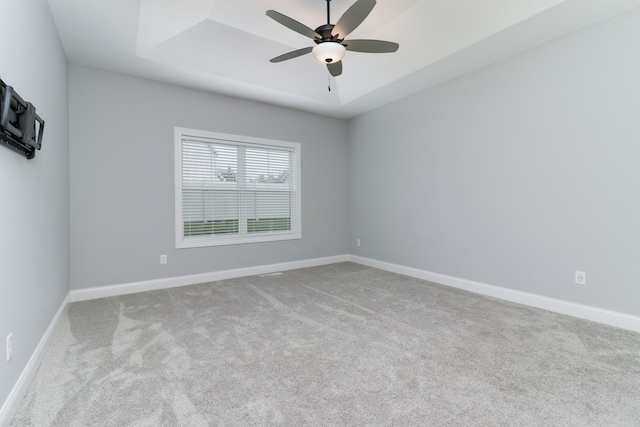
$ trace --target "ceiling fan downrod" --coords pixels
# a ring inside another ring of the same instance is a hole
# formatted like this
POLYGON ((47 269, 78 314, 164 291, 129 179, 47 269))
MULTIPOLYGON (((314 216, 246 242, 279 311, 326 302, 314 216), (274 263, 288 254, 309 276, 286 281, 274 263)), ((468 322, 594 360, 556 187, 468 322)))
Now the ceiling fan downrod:
POLYGON ((316 33, 322 37, 314 39, 315 43, 318 44, 329 41, 334 42, 340 42, 343 40, 338 39, 337 34, 335 37, 332 33, 335 26, 331 24, 330 17, 330 0, 326 0, 327 8, 327 24, 322 25, 315 29, 316 33))

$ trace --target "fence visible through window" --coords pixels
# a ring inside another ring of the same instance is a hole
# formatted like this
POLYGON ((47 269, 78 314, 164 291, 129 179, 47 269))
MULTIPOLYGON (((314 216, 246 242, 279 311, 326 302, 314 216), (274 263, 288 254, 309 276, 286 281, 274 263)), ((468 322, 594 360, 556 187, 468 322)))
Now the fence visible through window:
POLYGON ((181 237, 183 241, 206 238, 221 240, 236 238, 287 234, 299 236, 299 202, 297 168, 299 154, 294 146, 280 146, 250 143, 213 138, 191 137, 182 135, 179 144, 180 164, 179 189, 180 197, 181 237))

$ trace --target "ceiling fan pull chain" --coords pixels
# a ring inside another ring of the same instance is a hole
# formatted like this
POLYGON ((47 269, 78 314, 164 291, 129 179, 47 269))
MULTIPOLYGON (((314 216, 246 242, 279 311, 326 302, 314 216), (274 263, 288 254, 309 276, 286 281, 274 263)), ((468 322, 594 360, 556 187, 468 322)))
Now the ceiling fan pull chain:
POLYGON ((332 77, 328 76, 328 91, 331 92, 331 78, 332 77))

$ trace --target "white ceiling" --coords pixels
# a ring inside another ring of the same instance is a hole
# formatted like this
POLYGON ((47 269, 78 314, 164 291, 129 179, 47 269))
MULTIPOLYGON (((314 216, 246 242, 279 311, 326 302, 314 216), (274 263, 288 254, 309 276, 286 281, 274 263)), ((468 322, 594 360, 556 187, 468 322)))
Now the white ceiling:
MULTIPOLYGON (((314 45, 311 40, 281 25, 264 14, 271 8, 312 28, 326 24, 326 2, 321 0, 48 0, 63 45, 70 62, 152 79, 208 91, 344 118, 349 118, 592 24, 640 6, 640 0, 379 0, 370 15, 347 39, 380 39, 400 43, 397 53, 369 54, 349 51, 343 60, 344 73, 336 78, 330 77, 325 66, 317 62, 309 55, 274 64, 268 60, 283 53, 314 45)), ((330 21, 335 22, 356 0, 332 0, 330 21)))

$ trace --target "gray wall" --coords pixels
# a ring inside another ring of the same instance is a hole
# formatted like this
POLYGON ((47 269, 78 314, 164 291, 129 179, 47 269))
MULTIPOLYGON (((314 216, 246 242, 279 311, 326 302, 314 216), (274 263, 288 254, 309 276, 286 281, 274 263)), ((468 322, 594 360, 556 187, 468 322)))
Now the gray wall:
POLYGON ((71 64, 69 73, 70 97, 71 262, 71 289, 78 289, 142 281, 344 254, 348 252, 347 121, 202 92, 71 64), (302 240, 203 248, 175 249, 174 168, 174 126, 297 142, 301 142, 302 204, 302 240), (168 254, 168 265, 159 265, 159 254, 168 254))
POLYGON ((351 120, 350 125, 350 253, 397 264, 640 316, 640 27, 640 12, 636 10, 351 120), (574 270, 587 272, 587 286, 574 285, 574 270), (356 248, 355 239, 360 237, 362 246, 356 248))
POLYGON ((4 1, 0 3, 0 15, 3 19, 0 28, 0 77, 26 100, 34 104, 39 114, 46 122, 42 149, 33 160, 28 160, 4 147, 0 147, 0 406, 4 403, 64 299, 69 291, 69 216, 67 63, 45 0, 4 1), (5 341, 8 333, 13 333, 14 357, 9 363, 5 360, 5 341))

